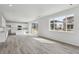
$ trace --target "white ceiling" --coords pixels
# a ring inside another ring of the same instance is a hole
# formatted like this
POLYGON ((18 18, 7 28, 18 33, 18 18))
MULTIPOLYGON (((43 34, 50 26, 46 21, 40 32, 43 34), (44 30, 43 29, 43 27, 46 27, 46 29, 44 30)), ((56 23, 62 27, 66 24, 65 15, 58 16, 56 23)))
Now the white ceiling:
POLYGON ((0 11, 5 17, 8 21, 12 21, 21 22, 26 22, 37 19, 37 18, 45 16, 50 15, 63 10, 71 8, 77 6, 77 5, 61 4, 13 4, 13 6, 9 6, 8 4, 0 4, 0 11))

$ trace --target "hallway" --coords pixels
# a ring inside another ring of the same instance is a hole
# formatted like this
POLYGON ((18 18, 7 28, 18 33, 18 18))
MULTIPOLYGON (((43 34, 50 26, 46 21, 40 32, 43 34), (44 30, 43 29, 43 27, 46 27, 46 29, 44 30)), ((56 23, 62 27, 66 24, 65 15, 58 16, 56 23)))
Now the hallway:
POLYGON ((74 54, 79 53, 79 48, 77 47, 72 46, 64 44, 57 42, 47 40, 39 37, 29 36, 24 36, 20 35, 22 36, 12 35, 14 36, 9 36, 6 42, 7 43, 0 43, 0 53, 3 54, 22 54, 20 53, 25 54, 60 54, 58 53, 63 54, 71 54, 76 53, 74 54))

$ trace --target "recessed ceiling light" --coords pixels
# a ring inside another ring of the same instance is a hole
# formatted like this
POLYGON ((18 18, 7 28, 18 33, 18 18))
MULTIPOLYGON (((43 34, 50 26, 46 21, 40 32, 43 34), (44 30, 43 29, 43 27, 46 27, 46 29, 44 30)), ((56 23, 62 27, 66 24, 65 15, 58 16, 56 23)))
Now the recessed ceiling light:
POLYGON ((10 4, 8 5, 11 7, 14 5, 10 4))

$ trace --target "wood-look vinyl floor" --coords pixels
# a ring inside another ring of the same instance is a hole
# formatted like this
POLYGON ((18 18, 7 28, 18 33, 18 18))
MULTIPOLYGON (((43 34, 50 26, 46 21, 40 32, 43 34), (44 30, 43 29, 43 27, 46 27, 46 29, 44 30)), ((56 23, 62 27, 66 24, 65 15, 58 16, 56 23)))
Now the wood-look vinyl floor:
POLYGON ((5 41, 7 42, 1 43, 0 44, 0 53, 3 54, 78 54, 79 52, 79 48, 77 47, 71 46, 73 45, 68 45, 57 42, 52 41, 37 37, 29 36, 21 36, 17 35, 19 36, 12 35, 14 36, 9 36, 7 40, 5 41))

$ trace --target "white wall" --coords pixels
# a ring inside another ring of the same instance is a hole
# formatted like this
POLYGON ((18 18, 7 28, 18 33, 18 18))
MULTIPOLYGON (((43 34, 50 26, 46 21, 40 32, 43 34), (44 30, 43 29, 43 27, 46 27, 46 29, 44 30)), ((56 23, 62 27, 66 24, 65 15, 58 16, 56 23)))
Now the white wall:
POLYGON ((0 28, 2 25, 2 17, 0 15, 0 28))
POLYGON ((39 30, 38 28, 39 32, 38 35, 41 36, 49 38, 53 40, 57 40, 63 42, 71 44, 78 46, 79 46, 79 7, 76 7, 71 9, 65 10, 63 11, 55 14, 43 17, 39 19, 38 18, 39 28, 38 26, 39 30), (51 19, 59 16, 70 15, 70 14, 74 14, 74 18, 75 16, 74 21, 74 30, 70 32, 61 32, 53 31, 49 31, 49 20, 51 19))

